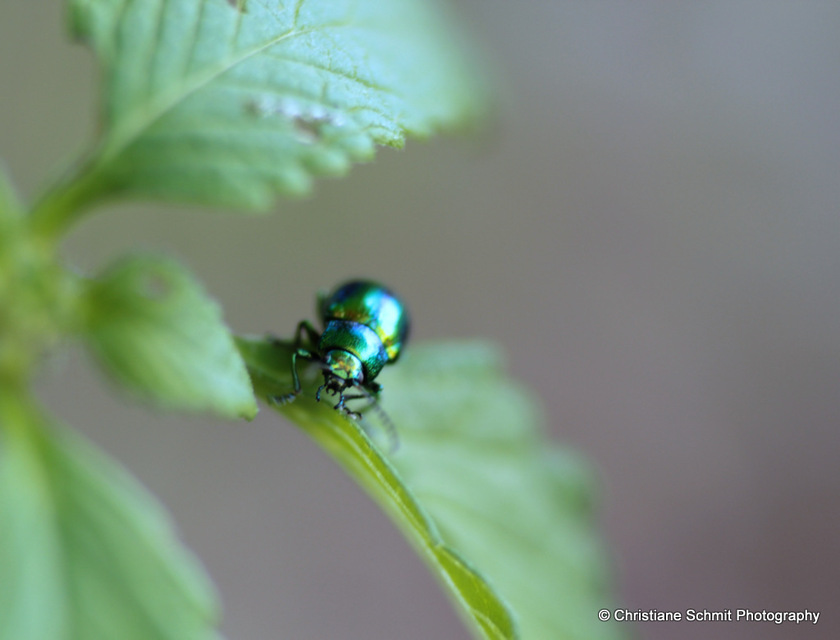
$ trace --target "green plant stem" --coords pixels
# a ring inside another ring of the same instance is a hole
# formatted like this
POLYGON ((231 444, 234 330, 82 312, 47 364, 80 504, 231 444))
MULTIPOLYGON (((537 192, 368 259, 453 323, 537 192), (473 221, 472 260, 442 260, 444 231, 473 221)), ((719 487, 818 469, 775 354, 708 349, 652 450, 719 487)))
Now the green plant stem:
POLYGON ((56 184, 49 188, 33 208, 28 218, 30 231, 34 236, 46 240, 55 241, 74 223, 96 203, 100 200, 106 191, 105 184, 98 169, 101 164, 91 159, 61 178, 56 184))
POLYGON ((55 244, 32 234, 27 218, 14 216, 5 218, 0 225, 0 385, 4 388, 16 388, 27 383, 35 366, 46 351, 64 335, 71 331, 78 313, 77 294, 78 283, 75 277, 59 265, 56 259, 55 244))

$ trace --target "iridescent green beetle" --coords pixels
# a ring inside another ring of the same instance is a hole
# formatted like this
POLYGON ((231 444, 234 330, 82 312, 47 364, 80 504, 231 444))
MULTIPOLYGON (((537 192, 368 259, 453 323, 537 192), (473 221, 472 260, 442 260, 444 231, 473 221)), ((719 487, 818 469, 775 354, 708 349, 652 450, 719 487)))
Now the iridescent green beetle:
POLYGON ((323 370, 324 382, 316 391, 316 400, 320 401, 323 390, 340 397, 334 408, 351 417, 359 418, 360 414, 349 409, 345 403, 349 400, 364 398, 373 403, 382 386, 374 381, 384 366, 397 361, 408 337, 409 317, 405 304, 390 290, 375 282, 358 279, 341 285, 329 296, 319 297, 318 311, 325 328, 320 335, 308 320, 301 321, 297 326, 291 363, 292 376, 294 387, 290 394, 273 397, 274 401, 281 404, 293 401, 302 392, 297 370, 297 359, 303 358, 313 361, 323 370), (355 389, 359 393, 345 394, 347 389, 355 389), (304 345, 304 334, 309 343, 304 345))

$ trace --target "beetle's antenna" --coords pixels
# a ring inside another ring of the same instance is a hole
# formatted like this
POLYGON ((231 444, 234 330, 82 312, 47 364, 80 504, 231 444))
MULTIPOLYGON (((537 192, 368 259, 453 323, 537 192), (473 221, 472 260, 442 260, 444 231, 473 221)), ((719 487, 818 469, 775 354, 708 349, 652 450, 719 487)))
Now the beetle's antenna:
MULTIPOLYGON (((385 428, 390 442, 390 453, 396 452, 399 447, 399 438, 395 425, 386 412, 380 406, 376 397, 364 387, 358 384, 353 384, 353 389, 359 391, 359 396, 344 396, 345 399, 364 399, 369 401, 369 406, 373 407, 385 428)), ((320 369, 328 374, 332 374, 332 371, 326 363, 315 361, 314 364, 320 369)), ((345 405, 341 405, 346 415, 351 417, 364 418, 359 413, 348 409, 345 405)), ((328 385, 320 385, 317 396, 320 400, 320 392, 326 388, 329 388, 328 385)))
POLYGON ((395 425, 388 415, 379 404, 378 399, 365 388, 359 387, 363 396, 370 401, 370 404, 374 409, 385 427, 390 443, 390 453, 395 453, 399 447, 399 437, 395 425))

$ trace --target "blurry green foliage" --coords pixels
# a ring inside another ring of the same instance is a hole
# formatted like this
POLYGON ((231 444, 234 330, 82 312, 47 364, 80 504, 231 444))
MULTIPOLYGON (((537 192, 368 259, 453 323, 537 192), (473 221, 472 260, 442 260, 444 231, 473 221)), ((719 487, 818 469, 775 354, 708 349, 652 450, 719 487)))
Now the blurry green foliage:
POLYGON ((215 302, 208 298, 189 273, 174 260, 152 256, 134 256, 123 259, 105 272, 87 288, 85 333, 94 351, 115 380, 159 405, 183 410, 207 410, 229 418, 244 417, 250 419, 256 415, 257 408, 249 378, 215 302))
MULTIPOLYGON (((250 0, 68 0, 68 13, 74 34, 93 48, 102 69, 101 126, 99 140, 30 207, 18 201, 11 183, 0 174, 0 640, 192 640, 217 638, 217 606, 208 582, 175 537, 160 506, 124 471, 45 413, 28 391, 41 358, 70 336, 82 336, 111 380, 136 396, 163 408, 211 412, 227 418, 252 417, 256 412, 255 387, 260 395, 288 392, 289 352, 281 345, 233 339, 216 304, 183 266, 157 255, 123 257, 101 275, 83 277, 59 259, 57 247, 67 229, 98 204, 131 196, 265 210, 279 194, 303 193, 316 175, 344 173, 353 162, 370 159, 375 145, 401 146, 406 135, 424 135, 477 120, 484 102, 483 89, 459 47, 460 38, 427 0, 314 0, 285 3, 250 0)), ((283 411, 322 444, 387 511, 431 567, 478 638, 615 638, 615 628, 595 622, 595 613, 608 599, 602 551, 592 526, 587 475, 577 458, 545 446, 532 398, 504 377, 496 353, 481 346, 448 345, 420 349, 386 376, 386 407, 400 427, 401 452, 390 457, 359 427, 305 394, 283 411)))
POLYGON ((0 466, 0 638, 26 640, 117 638, 127 640, 202 638, 212 640, 218 637, 214 629, 217 617, 214 596, 204 575, 178 542, 162 508, 132 477, 68 430, 49 424, 27 403, 3 393, 0 405, 4 419, 3 446, 0 466))
MULTIPOLYGON (((611 604, 607 565, 601 541, 594 531, 591 494, 593 482, 587 464, 576 455, 546 444, 538 400, 504 374, 504 362, 497 348, 481 342, 451 342, 411 346, 395 367, 387 367, 377 379, 384 385, 383 407, 398 426, 399 448, 389 452, 387 429, 375 411, 367 410, 361 422, 352 422, 313 398, 321 370, 314 367, 305 370, 306 391, 294 403, 277 408, 309 433, 379 503, 420 553, 477 634, 486 638, 601 640, 620 638, 618 626, 597 620, 597 611, 611 604)), ((252 376, 257 394, 266 399, 287 392, 291 386, 290 369, 291 346, 242 337, 238 343, 252 376)))

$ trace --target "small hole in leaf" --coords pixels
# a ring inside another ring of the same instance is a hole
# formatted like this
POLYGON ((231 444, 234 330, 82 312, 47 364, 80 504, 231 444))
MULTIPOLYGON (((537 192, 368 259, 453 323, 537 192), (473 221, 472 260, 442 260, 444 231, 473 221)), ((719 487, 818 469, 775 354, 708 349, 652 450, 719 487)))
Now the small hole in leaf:
POLYGON ((172 284, 163 274, 146 274, 139 284, 138 291, 141 295, 151 300, 162 300, 169 296, 173 288, 172 284))
POLYGON ((301 142, 309 144, 316 142, 321 136, 322 121, 310 118, 302 117, 297 117, 292 120, 294 125, 297 136, 301 142))
POLYGON ((261 118, 280 117, 287 119, 292 125, 297 138, 301 143, 312 144, 318 141, 323 135, 324 127, 328 126, 338 128, 344 126, 345 122, 342 114, 332 111, 320 104, 307 104, 298 100, 287 98, 278 100, 271 96, 261 96, 256 98, 249 99, 244 105, 246 112, 250 115, 261 118))

